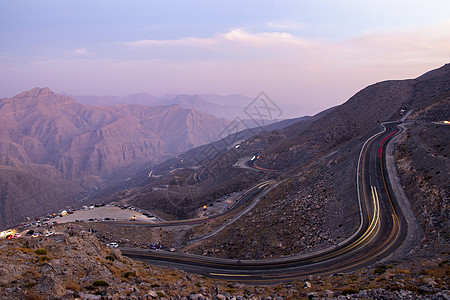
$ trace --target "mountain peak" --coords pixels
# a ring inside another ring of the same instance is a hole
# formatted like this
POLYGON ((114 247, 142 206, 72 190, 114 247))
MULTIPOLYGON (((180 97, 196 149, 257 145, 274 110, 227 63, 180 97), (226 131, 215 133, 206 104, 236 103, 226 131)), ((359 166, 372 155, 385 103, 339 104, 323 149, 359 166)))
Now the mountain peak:
POLYGON ((27 98, 32 97, 30 98, 37 97, 43 95, 54 95, 55 93, 47 87, 41 88, 37 87, 28 91, 20 93, 15 97, 22 98, 27 98))

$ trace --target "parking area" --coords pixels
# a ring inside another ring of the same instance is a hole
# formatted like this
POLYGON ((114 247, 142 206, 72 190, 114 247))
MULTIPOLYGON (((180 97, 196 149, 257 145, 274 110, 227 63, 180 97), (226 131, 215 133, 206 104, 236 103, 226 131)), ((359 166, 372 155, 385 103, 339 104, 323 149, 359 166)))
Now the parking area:
POLYGON ((104 206, 100 207, 96 207, 84 210, 84 209, 77 210, 70 214, 65 215, 61 217, 56 217, 51 219, 50 222, 55 221, 58 223, 79 222, 100 221, 126 221, 149 222, 155 222, 158 220, 154 217, 149 217, 138 211, 120 207, 114 206, 104 206))

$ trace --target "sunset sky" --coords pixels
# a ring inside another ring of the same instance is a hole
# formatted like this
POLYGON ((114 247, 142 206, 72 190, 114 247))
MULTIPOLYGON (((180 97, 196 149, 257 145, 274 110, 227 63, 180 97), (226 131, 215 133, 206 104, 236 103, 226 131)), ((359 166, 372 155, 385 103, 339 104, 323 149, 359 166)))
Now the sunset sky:
POLYGON ((215 1, 211 0, 197 1, 68 1, 15 1, 1 0, 0 5, 0 98, 9 97, 37 86, 75 95, 123 95, 145 92, 158 96, 170 93, 205 94, 242 94, 252 98, 263 91, 276 102, 296 104, 305 107, 305 113, 312 113, 344 102, 359 90, 370 84, 383 80, 413 78, 450 61, 450 0, 368 1, 347 0, 311 1, 215 1))

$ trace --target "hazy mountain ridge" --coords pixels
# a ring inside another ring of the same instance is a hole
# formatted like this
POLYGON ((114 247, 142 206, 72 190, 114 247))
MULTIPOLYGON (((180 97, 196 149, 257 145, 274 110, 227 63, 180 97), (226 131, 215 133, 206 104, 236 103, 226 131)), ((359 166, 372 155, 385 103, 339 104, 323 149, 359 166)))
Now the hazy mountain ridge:
MULTIPOLYGON (((36 88, 11 98, 0 99, 0 116, 2 125, 0 129, 0 165, 10 167, 27 175, 23 178, 38 176, 45 186, 51 190, 51 182, 57 183, 63 179, 89 186, 98 186, 103 180, 113 178, 118 175, 122 177, 145 165, 153 164, 168 156, 184 152, 194 147, 214 141, 230 122, 193 109, 185 109, 178 105, 152 107, 140 105, 101 106, 86 106, 78 103, 69 97, 56 94, 47 88, 36 88)), ((17 200, 24 200, 36 192, 30 184, 30 192, 22 191, 17 195, 29 195, 24 199, 20 196, 17 200)), ((55 193, 61 198, 73 194, 74 190, 67 188, 67 194, 55 193)), ((0 224, 7 224, 11 218, 7 217, 0 219, 0 224)), ((8 195, 15 193, 10 185, 8 195)), ((33 207, 28 214, 33 215, 33 207)), ((53 201, 51 196, 47 201, 53 201)))
POLYGON ((143 158, 148 162, 156 161, 163 155, 183 152, 193 147, 213 141, 229 122, 195 110, 182 109, 179 105, 154 107, 138 105, 105 107, 90 107, 79 104, 70 98, 54 94, 48 89, 37 88, 10 99, 3 99, 0 113, 5 125, 2 129, 2 147, 0 153, 3 164, 8 159, 23 163, 41 163, 54 165, 63 173, 64 177, 72 179, 83 173, 102 176, 111 176, 118 167, 126 167, 143 158))
MULTIPOLYGON (((90 95, 80 96, 61 93, 75 99, 80 103, 87 105, 122 105, 137 104, 157 106, 178 104, 184 108, 193 109, 208 113, 220 118, 233 119, 237 117, 243 119, 250 118, 244 111, 254 100, 253 98, 237 94, 224 96, 211 94, 168 94, 161 97, 156 97, 147 93, 141 93, 128 95, 123 97, 115 96, 102 96, 90 95)), ((305 115, 311 112, 311 108, 306 107, 302 107, 298 105, 292 104, 277 103, 283 112, 280 117, 285 118, 292 118, 305 115)))

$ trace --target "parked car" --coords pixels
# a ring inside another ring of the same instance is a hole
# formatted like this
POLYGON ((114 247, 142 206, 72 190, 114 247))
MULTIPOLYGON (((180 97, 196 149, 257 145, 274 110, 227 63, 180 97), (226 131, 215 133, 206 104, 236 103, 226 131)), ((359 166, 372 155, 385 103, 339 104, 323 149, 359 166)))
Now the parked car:
POLYGON ((115 242, 111 242, 107 244, 107 246, 113 248, 117 248, 118 246, 119 245, 115 242))

